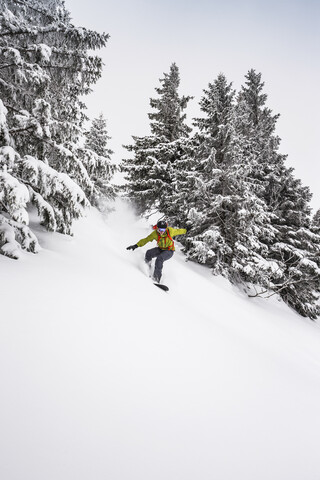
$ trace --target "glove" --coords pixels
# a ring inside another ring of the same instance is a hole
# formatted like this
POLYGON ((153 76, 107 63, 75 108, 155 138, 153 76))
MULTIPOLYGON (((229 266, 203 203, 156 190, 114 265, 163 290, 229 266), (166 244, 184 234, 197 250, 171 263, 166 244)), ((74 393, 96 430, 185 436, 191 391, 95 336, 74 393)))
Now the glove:
POLYGON ((127 250, 133 250, 134 251, 137 247, 138 249, 138 245, 136 244, 134 245, 130 245, 132 246, 127 247, 127 250))

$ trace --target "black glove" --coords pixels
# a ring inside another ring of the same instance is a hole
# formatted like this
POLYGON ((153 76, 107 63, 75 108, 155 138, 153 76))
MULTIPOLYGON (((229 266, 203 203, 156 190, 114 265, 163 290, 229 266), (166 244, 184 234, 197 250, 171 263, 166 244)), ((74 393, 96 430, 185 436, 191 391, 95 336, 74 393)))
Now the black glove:
POLYGON ((130 245, 132 246, 127 247, 127 250, 133 250, 134 251, 137 247, 138 249, 138 245, 136 244, 134 245, 130 245))

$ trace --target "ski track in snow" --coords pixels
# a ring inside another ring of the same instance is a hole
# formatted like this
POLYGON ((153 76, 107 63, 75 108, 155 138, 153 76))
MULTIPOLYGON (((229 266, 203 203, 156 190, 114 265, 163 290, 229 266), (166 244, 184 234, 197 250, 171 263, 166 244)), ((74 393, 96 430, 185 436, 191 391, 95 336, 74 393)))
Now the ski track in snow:
POLYGON ((178 244, 173 259, 165 263, 162 281, 170 287, 168 294, 154 287, 143 261, 146 250, 151 244, 131 252, 125 248, 148 235, 152 221, 137 219, 123 200, 117 200, 114 211, 104 218, 95 210, 89 211, 87 217, 76 223, 74 237, 46 233, 36 226, 42 249, 38 255, 24 253, 18 262, 0 256, 1 300, 0 343, 0 478, 6 480, 136 480, 320 480, 319 444, 320 440, 320 332, 318 323, 300 317, 276 300, 249 299, 221 277, 213 277, 208 268, 185 261, 178 244))

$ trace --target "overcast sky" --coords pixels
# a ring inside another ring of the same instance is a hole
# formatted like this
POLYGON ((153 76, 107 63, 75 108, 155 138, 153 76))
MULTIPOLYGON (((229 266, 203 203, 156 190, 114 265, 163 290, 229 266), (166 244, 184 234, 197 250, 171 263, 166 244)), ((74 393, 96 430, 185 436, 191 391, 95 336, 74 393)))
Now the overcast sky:
POLYGON ((318 148, 320 96, 319 92, 320 78, 320 0, 160 0, 64 0, 74 24, 110 34, 110 39, 106 48, 98 52, 105 64, 102 79, 93 87, 94 92, 85 100, 90 118, 97 117, 101 111, 107 119, 109 134, 113 137, 110 146, 115 152, 114 160, 118 161, 128 155, 121 145, 131 143, 131 135, 149 135, 149 120, 147 115, 151 110, 149 103, 150 97, 157 97, 155 90, 164 72, 168 72, 171 64, 176 61, 181 75, 180 94, 195 96, 187 108, 188 121, 191 125, 192 118, 199 115, 198 103, 205 88, 222 71, 237 91, 244 82, 244 75, 252 68, 261 73, 268 99, 268 106, 275 113, 280 113, 277 132, 281 139, 281 153, 288 154, 287 165, 295 168, 296 176, 309 186, 314 196, 312 205, 315 209, 320 208, 320 191, 319 187, 320 157, 318 148))

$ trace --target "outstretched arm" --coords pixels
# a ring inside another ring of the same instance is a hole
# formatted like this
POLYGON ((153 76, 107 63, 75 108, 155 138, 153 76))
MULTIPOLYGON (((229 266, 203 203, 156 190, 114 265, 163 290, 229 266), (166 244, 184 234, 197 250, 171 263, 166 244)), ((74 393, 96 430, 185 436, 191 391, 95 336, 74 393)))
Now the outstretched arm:
POLYGON ((187 230, 185 229, 176 229, 169 227, 169 231, 172 238, 173 237, 179 235, 186 234, 187 232, 187 230))
POLYGON ((145 245, 146 243, 151 242, 154 240, 157 240, 157 235, 156 231, 153 231, 150 235, 145 238, 138 241, 137 243, 138 247, 141 247, 145 245))
POLYGON ((145 244, 154 240, 157 240, 157 235, 155 231, 154 231, 147 237, 138 241, 137 243, 128 247, 127 246, 127 250, 135 250, 136 248, 144 246, 145 244))

